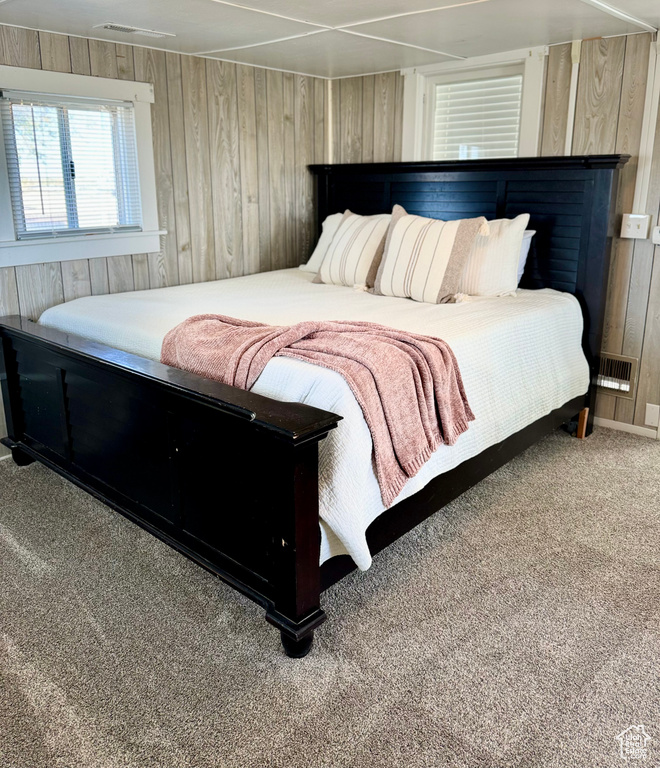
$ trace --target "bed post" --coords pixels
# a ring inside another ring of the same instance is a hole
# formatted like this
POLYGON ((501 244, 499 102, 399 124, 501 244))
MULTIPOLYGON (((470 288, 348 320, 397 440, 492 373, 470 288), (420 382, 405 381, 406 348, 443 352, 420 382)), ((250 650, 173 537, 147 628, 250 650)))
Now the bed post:
POLYGON ((617 219, 617 190, 619 170, 629 159, 628 155, 602 156, 590 156, 584 159, 585 165, 595 171, 591 188, 590 217, 583 222, 585 241, 580 253, 575 294, 580 302, 584 314, 583 347, 590 369, 590 384, 585 401, 585 408, 578 416, 578 436, 584 438, 592 433, 596 407, 598 374, 602 344, 612 245, 617 219))
POLYGON ((274 599, 266 614, 267 621, 280 629, 282 642, 288 656, 298 658, 305 656, 311 648, 314 630, 327 618, 320 608, 320 548, 318 470, 318 439, 307 439, 304 443, 276 447, 277 465, 271 475, 281 487, 273 497, 279 501, 273 511, 274 519, 272 542, 272 578, 274 590, 274 599))
POLYGON ((11 451, 13 462, 19 466, 27 466, 34 462, 34 459, 22 450, 15 441, 19 433, 20 411, 18 404, 19 393, 15 389, 16 375, 16 365, 14 357, 11 352, 9 345, 0 336, 0 396, 5 404, 4 411, 8 434, 6 444, 11 451))

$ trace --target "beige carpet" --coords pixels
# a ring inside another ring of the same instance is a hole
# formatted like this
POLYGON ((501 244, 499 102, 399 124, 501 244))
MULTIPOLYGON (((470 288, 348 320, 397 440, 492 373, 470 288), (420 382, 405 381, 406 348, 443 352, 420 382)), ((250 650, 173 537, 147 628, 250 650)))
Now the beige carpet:
POLYGON ((585 442, 557 432, 478 486, 377 558, 371 572, 353 575, 324 595, 329 621, 318 631, 314 651, 302 661, 283 656, 276 631, 265 623, 261 610, 135 526, 37 464, 20 470, 8 461, 0 463, 0 768, 81 768, 332 767, 595 768, 624 765, 615 736, 632 725, 644 724, 649 735, 647 766, 660 766, 660 443, 600 429, 585 442))

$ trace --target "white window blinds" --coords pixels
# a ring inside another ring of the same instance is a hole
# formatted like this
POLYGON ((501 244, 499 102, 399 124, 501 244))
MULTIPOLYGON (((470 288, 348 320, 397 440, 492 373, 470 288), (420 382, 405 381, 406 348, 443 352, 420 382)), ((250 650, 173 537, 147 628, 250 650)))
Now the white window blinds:
POLYGON ((477 159, 507 157, 515 157, 518 153, 522 99, 522 74, 501 77, 485 78, 448 83, 436 83, 432 129, 432 156, 434 160, 477 159))
POLYGON ((129 102, 102 102, 89 99, 51 96, 15 91, 3 91, 0 106, 15 230, 17 239, 141 230, 141 212, 133 104, 129 102))

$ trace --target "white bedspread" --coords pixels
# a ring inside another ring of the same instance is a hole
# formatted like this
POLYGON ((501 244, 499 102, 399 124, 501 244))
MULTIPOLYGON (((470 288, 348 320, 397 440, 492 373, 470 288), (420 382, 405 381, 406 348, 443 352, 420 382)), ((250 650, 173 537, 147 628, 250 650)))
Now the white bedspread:
MULTIPOLYGON (((459 363, 469 401, 477 419, 453 447, 441 446, 417 475, 407 483, 397 500, 415 493, 437 475, 447 471, 583 393, 588 388, 588 366, 581 349, 582 315, 575 297, 550 290, 520 291, 515 297, 481 298, 453 305, 422 304, 406 299, 376 296, 351 288, 311 283, 313 275, 295 268, 228 280, 131 293, 83 298, 46 310, 40 323, 158 361, 163 338, 168 330, 194 314, 217 313, 273 324, 290 324, 308 319, 369 320, 409 331, 441 337, 451 345, 459 363)), ((320 445, 320 509, 322 536, 321 562, 340 553, 349 553, 361 570, 372 564, 365 536, 369 524, 384 510, 371 460, 371 437, 362 413, 348 385, 336 372, 282 356, 269 362, 252 391, 281 400, 303 402, 341 415, 345 418, 320 445)))

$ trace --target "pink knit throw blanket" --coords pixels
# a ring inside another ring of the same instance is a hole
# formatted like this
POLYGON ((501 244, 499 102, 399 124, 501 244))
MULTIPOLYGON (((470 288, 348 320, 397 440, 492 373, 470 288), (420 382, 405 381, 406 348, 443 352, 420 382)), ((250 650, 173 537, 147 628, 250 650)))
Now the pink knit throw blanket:
POLYGON ((208 314, 191 317, 171 330, 163 340, 161 362, 249 391, 272 356, 287 356, 334 370, 343 376, 359 403, 372 436, 375 469, 384 505, 389 507, 408 480, 414 476, 440 444, 453 444, 474 418, 466 397, 458 364, 450 347, 440 339, 405 332, 369 322, 307 321, 291 326, 271 326, 224 316, 208 314))

